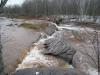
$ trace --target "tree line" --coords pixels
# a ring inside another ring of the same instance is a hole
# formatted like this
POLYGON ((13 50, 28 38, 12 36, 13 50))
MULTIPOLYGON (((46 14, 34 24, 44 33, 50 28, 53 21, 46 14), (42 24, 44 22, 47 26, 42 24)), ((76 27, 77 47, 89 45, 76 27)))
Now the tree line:
POLYGON ((100 0, 25 0, 23 4, 21 6, 15 5, 13 6, 9 6, 5 7, 4 12, 6 15, 17 15, 32 16, 43 16, 58 15, 84 15, 95 16, 99 16, 100 14, 100 9, 99 11, 100 7, 100 0))

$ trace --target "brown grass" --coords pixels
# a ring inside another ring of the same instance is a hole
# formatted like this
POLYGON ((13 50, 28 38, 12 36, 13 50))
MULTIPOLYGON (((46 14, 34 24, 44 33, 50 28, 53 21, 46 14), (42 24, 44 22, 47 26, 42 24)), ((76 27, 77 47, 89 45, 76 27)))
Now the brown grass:
POLYGON ((25 28, 37 30, 41 29, 45 29, 48 25, 47 23, 35 24, 27 23, 23 23, 18 27, 24 27, 25 28))

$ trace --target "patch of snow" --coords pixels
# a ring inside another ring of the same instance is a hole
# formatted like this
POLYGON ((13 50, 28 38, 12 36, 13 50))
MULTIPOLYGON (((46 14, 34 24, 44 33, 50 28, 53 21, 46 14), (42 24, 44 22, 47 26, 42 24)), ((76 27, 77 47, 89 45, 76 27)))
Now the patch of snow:
POLYGON ((40 39, 39 42, 36 42, 40 44, 41 43, 42 45, 45 41, 45 39, 40 39))
POLYGON ((72 35, 71 34, 70 38, 74 38, 76 36, 72 35))
POLYGON ((94 31, 94 29, 86 27, 86 28, 81 27, 79 26, 67 25, 63 24, 65 25, 57 26, 58 30, 64 30, 64 29, 77 31, 83 31, 87 30, 88 31, 92 31, 90 32, 94 31))
POLYGON ((98 75, 98 71, 95 69, 92 68, 88 70, 88 74, 91 75, 98 75))
POLYGON ((54 36, 50 36, 46 39, 55 38, 54 36))
POLYGON ((84 31, 86 29, 88 31, 95 31, 91 28, 87 28, 89 27, 85 28, 78 26, 74 26, 73 24, 67 25, 69 24, 61 24, 59 27, 57 24, 53 23, 50 23, 54 25, 59 29, 57 30, 64 30, 65 29, 78 31, 84 31))
POLYGON ((74 67, 72 65, 68 65, 70 66, 68 67, 73 69, 74 67))
POLYGON ((39 75, 41 73, 37 72, 36 71, 36 75, 39 75))

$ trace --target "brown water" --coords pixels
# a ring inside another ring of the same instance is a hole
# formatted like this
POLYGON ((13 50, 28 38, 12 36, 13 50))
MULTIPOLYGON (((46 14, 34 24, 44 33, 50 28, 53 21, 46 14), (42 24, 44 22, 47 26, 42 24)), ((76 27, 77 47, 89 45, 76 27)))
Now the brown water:
POLYGON ((32 30, 21 28, 17 27, 17 25, 18 25, 24 21, 25 20, 13 20, 13 21, 10 19, 5 18, 1 18, 0 21, 0 25, 1 27, 0 32, 1 38, 2 50, 4 63, 6 72, 10 72, 15 70, 13 69, 18 66, 15 65, 17 64, 21 61, 22 61, 23 58, 31 46, 33 42, 36 42, 39 37, 40 33, 38 32, 36 32, 32 30), (10 25, 11 24, 13 25, 10 25))

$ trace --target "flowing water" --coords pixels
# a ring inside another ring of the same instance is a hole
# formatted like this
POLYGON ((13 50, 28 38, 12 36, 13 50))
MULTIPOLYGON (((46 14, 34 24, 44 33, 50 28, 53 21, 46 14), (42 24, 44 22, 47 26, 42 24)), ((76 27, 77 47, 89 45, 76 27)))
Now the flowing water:
POLYGON ((5 68, 7 72, 9 72, 13 71, 16 66, 16 64, 17 64, 21 61, 22 61, 23 58, 29 49, 31 47, 32 43, 37 41, 37 39, 39 39, 40 34, 39 32, 35 32, 32 30, 21 28, 20 28, 16 26, 20 24, 25 20, 14 20, 6 18, 0 18, 0 28, 1 26, 0 33, 1 37, 0 41, 1 39, 2 48, 2 52, 5 68))

